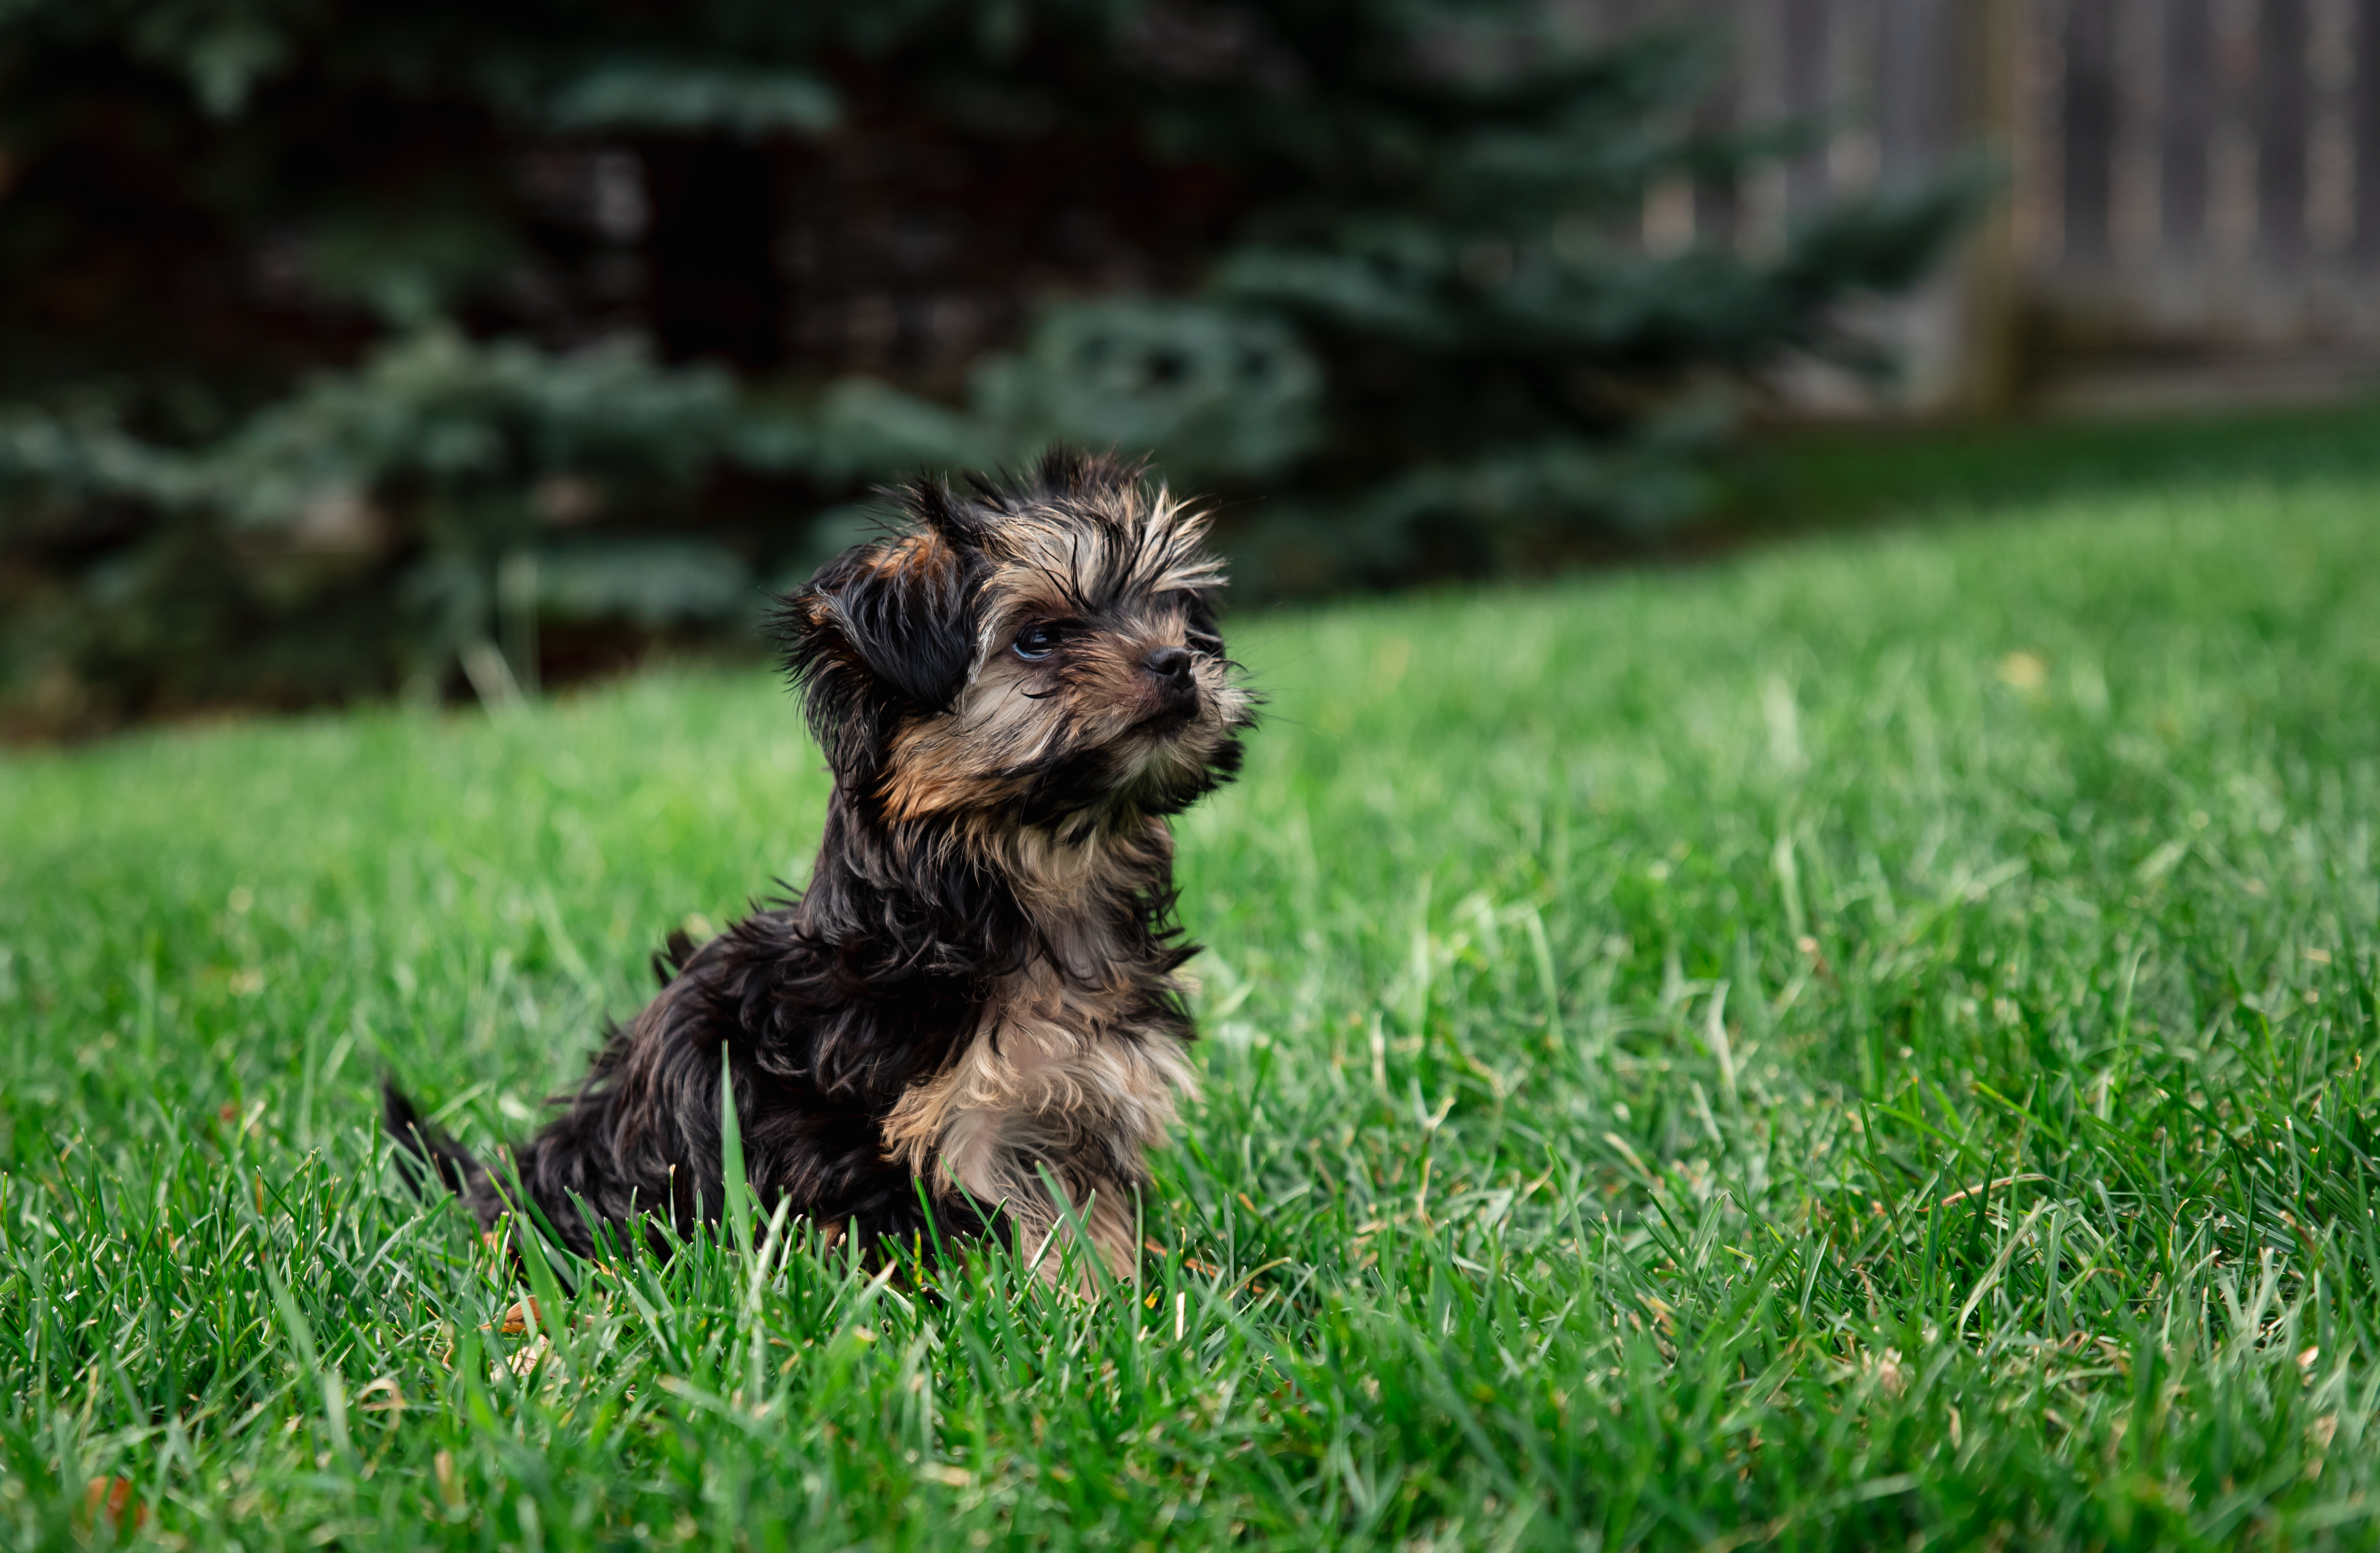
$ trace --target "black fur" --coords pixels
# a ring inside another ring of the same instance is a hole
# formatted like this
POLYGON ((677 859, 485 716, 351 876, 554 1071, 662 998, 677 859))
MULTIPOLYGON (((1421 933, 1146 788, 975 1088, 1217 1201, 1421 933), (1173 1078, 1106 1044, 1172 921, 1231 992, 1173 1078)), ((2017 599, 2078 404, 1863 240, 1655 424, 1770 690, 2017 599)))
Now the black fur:
MULTIPOLYGON (((795 1212, 870 1240, 974 1233, 987 1228, 982 1205, 888 1156, 881 1123, 910 1086, 939 1072, 976 1029, 995 984, 1050 950, 1011 881, 986 859, 978 839, 989 825, 1066 829, 1141 822, 1112 812, 1115 780, 1097 750, 1056 756, 998 814, 966 812, 894 822, 882 812, 877 789, 894 735, 913 720, 949 711, 976 654, 983 537, 1015 513, 1037 506, 1098 523, 1135 475, 1104 460, 1054 459, 1014 487, 979 484, 970 499, 932 485, 905 492, 916 565, 887 564, 898 539, 857 548, 830 563, 779 609, 788 671, 835 778, 810 884, 796 899, 755 912, 699 948, 677 935, 653 961, 662 990, 627 1029, 615 1029, 556 1119, 512 1155, 519 1186, 574 1251, 595 1249, 588 1217, 627 1228, 647 1213, 666 1217, 683 1234, 720 1215, 722 1052, 732 1077, 750 1183, 764 1206, 791 1196, 795 1212)), ((1195 948, 1179 941, 1168 847, 1100 901, 1129 1025, 1142 1038, 1191 1039, 1192 1026, 1169 977, 1195 948)), ((433 1176, 489 1224, 506 1209, 514 1187, 421 1120, 393 1087, 386 1119, 420 1179, 433 1176)), ((1173 813, 1236 771, 1240 745, 1226 739, 1191 778, 1133 803, 1138 815, 1173 813)), ((1134 1156, 1050 1159, 1061 1178, 1138 1184, 1141 1165, 1134 1156)), ((1220 659, 1209 596, 1199 594, 1191 625, 1220 659)))

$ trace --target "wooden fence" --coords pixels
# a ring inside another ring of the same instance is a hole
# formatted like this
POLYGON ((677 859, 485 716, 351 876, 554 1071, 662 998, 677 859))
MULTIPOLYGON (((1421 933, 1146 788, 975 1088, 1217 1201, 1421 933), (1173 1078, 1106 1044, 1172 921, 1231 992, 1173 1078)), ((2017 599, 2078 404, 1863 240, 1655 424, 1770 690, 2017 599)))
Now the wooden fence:
POLYGON ((1821 148, 1733 191, 1658 192, 1646 202, 1645 241, 1661 246, 1701 236, 1758 246, 1828 198, 1938 173, 1961 155, 1994 154, 2007 170, 2006 198, 1961 261, 1923 296, 1876 311, 1866 324, 1898 344, 1909 370, 1883 398, 1833 373, 1797 369, 1780 382, 1792 401, 1813 410, 2000 408, 2015 402, 2088 410, 2332 396, 2380 379, 2380 0, 1564 0, 1577 25, 1601 34, 1659 20, 1696 19, 1730 34, 1734 74, 1708 110, 1719 121, 1812 117, 1827 126, 1821 148))

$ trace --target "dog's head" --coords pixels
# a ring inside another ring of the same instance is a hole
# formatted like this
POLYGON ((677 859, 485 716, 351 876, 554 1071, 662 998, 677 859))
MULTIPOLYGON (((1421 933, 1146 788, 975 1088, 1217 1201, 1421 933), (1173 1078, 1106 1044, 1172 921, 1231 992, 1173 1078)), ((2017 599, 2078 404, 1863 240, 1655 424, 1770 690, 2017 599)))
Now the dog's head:
POLYGON ((1053 454, 1027 479, 1003 487, 978 481, 965 495, 933 484, 907 490, 905 530, 844 553, 783 602, 779 614, 789 669, 841 786, 888 823, 1003 813, 1025 824, 1067 827, 1128 813, 1172 813, 1230 776, 1240 760, 1235 734, 1252 721, 1249 695, 1233 683, 1213 612, 1223 573, 1202 545, 1207 519, 1113 459, 1053 454))

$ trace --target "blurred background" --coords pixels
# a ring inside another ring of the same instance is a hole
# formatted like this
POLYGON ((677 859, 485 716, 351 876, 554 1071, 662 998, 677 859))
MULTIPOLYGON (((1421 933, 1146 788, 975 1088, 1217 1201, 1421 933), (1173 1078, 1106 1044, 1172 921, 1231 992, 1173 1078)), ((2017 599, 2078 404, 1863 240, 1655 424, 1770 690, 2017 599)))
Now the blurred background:
POLYGON ((1744 455, 1798 426, 1870 441, 1906 427, 2349 400, 2380 363, 2380 0, 11 0, 0 8, 0 732, 54 738, 221 707, 295 707, 393 695, 505 703, 668 649, 754 652, 764 599, 868 530, 881 483, 1020 461, 1056 441, 1146 455, 1172 483, 1212 495, 1244 603, 1702 550, 1760 531, 1744 455))

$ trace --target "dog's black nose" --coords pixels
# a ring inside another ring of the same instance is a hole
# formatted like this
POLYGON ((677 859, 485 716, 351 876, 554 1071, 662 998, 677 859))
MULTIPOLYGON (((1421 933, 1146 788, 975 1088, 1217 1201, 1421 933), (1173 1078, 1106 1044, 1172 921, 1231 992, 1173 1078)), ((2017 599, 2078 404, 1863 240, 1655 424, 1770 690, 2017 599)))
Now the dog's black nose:
POLYGON ((1158 679, 1175 688, 1186 688, 1190 684, 1193 655, 1186 648, 1175 644, 1154 649, 1144 660, 1145 667, 1158 679))

